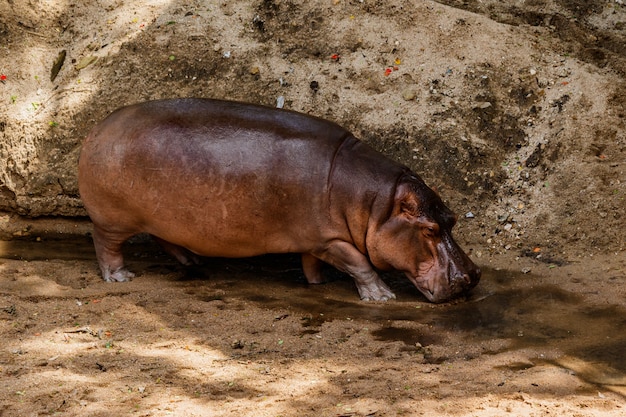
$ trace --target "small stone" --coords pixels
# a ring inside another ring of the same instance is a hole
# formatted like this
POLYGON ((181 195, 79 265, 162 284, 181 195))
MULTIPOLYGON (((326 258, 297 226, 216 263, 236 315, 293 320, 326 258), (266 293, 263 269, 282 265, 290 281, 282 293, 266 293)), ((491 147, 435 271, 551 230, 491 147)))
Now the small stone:
POLYGON ((481 102, 476 104, 475 108, 484 109, 486 109, 492 106, 493 105, 489 102, 481 102))
POLYGON ((474 213, 470 211, 471 212, 467 212, 465 215, 466 218, 475 218, 475 217, 474 213))
POLYGON ((282 109, 284 106, 285 100, 284 96, 280 96, 277 98, 277 102, 276 107, 280 109, 282 109))
POLYGON ((75 67, 76 70, 81 70, 96 62, 99 58, 95 56, 86 56, 79 60, 75 67))
POLYGON ((259 67, 255 66, 253 67, 251 67, 249 73, 252 75, 257 75, 261 72, 260 71, 259 67))
POLYGON ((523 268, 522 269, 521 271, 523 274, 527 274, 531 272, 531 269, 527 267, 523 268))
POLYGON ((403 92, 402 96, 405 101, 410 101, 415 100, 415 99, 417 95, 415 90, 411 89, 408 89, 403 92))

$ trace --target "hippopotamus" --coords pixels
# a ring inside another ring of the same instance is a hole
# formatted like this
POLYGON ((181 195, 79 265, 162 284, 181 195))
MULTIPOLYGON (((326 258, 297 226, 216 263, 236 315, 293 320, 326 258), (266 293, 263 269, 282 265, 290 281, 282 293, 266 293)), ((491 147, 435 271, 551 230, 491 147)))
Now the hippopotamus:
POLYGON ((457 217, 415 172, 378 152, 335 123, 292 111, 230 101, 190 98, 149 101, 117 109, 93 128, 83 143, 78 166, 79 192, 93 224, 93 239, 100 270, 105 281, 128 281, 135 275, 125 268, 121 249, 122 243, 133 235, 144 233, 154 236, 164 249, 185 265, 202 257, 246 257, 274 253, 301 253, 303 273, 309 283, 323 283, 322 266, 326 263, 352 276, 362 300, 385 301, 396 297, 376 271, 399 270, 432 302, 443 302, 466 292, 479 282, 481 272, 454 240, 451 233, 457 217))

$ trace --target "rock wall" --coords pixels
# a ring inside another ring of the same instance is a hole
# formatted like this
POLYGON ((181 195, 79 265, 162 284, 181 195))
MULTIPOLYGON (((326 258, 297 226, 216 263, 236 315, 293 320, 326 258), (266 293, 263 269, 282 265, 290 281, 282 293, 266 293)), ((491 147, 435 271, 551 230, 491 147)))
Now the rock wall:
POLYGON ((626 141, 625 125, 626 13, 620 1, 496 1, 325 1, 259 0, 219 3, 156 0, 143 2, 105 1, 1 2, 0 7, 0 210, 25 216, 84 216, 77 190, 76 166, 82 138, 97 121, 119 106, 149 99, 196 96, 242 100, 275 106, 280 97, 285 107, 331 119, 349 128, 374 147, 409 165, 435 187, 460 215, 459 234, 481 252, 515 251, 521 255, 536 256, 535 247, 548 262, 558 262, 584 252, 624 250, 624 213, 626 141))

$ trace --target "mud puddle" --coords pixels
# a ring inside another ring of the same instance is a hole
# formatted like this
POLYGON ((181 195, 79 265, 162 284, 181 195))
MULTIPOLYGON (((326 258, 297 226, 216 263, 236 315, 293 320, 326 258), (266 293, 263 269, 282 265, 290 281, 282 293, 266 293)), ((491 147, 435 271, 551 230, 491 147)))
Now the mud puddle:
MULTIPOLYGON (((396 293, 397 300, 385 303, 365 303, 360 301, 351 279, 331 269, 327 270, 328 284, 308 286, 300 269, 299 255, 276 255, 245 259, 207 259, 204 266, 190 268, 181 266, 162 253, 156 245, 144 239, 139 239, 125 247, 128 267, 139 274, 133 285, 156 284, 161 280, 185 288, 185 292, 203 303, 219 300, 227 305, 244 301, 265 309, 276 310, 278 321, 290 314, 299 316, 303 335, 317 334, 325 323, 337 320, 369 321, 370 334, 377 340, 402 343, 416 349, 456 344, 469 347, 484 346, 479 355, 495 355, 516 351, 524 351, 528 360, 506 364, 499 368, 517 372, 544 364, 558 366, 590 383, 606 387, 626 396, 626 334, 622 331, 626 325, 626 309, 620 305, 589 305, 582 294, 568 291, 544 280, 540 276, 509 271, 483 268, 483 277, 478 287, 465 298, 438 305, 431 304, 400 274, 385 274, 384 278, 396 293), (411 328, 405 323, 419 323, 411 328)), ((0 242, 0 258, 29 261, 46 260, 81 260, 96 273, 95 255, 89 237, 64 240, 18 241, 0 242)), ((436 364, 456 360, 454 356, 429 354, 427 350, 423 360, 436 364)), ((112 293, 118 292, 124 284, 111 284, 112 293)))
POLYGON ((95 255, 91 239, 87 237, 75 236, 70 239, 52 240, 25 240, 18 240, 4 241, 0 240, 0 258, 18 260, 33 261, 53 259, 66 260, 84 260, 95 259, 95 255))

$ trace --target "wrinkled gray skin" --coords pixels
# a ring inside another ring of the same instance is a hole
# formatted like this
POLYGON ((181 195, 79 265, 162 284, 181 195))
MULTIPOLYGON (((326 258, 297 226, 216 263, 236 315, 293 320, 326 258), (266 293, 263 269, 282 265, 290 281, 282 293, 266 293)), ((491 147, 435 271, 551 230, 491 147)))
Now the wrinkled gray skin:
POLYGON ((325 262, 352 276, 362 299, 383 301, 396 297, 375 270, 400 270, 432 302, 446 301, 474 287, 479 281, 480 271, 455 242, 450 233, 456 218, 436 194, 413 172, 377 152, 334 123, 293 112, 240 103, 203 99, 179 99, 147 102, 119 109, 95 126, 84 142, 79 164, 79 189, 86 208, 94 224, 94 243, 103 278, 107 281, 127 281, 134 275, 124 268, 120 245, 131 236, 144 232, 153 235, 169 253, 185 264, 193 263, 198 256, 245 257, 269 253, 301 253, 304 273, 310 283, 322 283, 321 266, 325 262))

